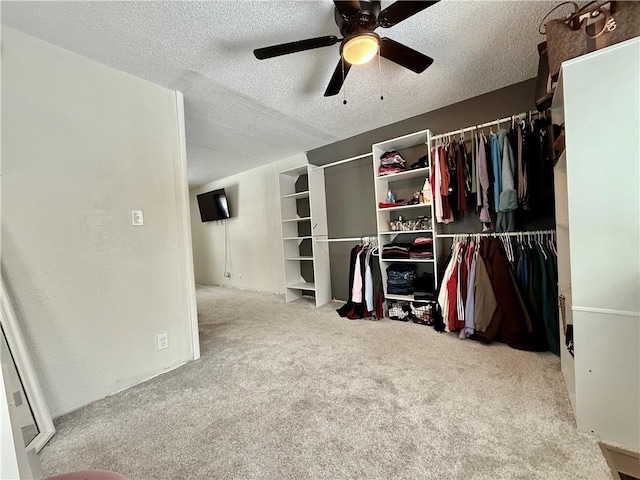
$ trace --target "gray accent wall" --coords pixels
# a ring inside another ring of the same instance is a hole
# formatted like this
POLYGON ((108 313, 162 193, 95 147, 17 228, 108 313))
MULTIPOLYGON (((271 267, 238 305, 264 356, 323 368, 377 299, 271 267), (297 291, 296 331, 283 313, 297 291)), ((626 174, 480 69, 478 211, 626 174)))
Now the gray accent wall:
MULTIPOLYGON (((504 117, 535 109, 534 97, 535 79, 531 79, 389 125, 307 152, 308 163, 322 165, 371 152, 373 144, 428 128, 436 134, 487 122, 504 117)), ((343 237, 358 237, 376 232, 374 181, 372 158, 368 157, 363 159, 325 169, 325 178, 327 202, 328 230, 330 238, 343 237)), ((348 293, 349 254, 355 243, 332 243, 330 247, 331 275, 333 298, 346 300, 348 293)))

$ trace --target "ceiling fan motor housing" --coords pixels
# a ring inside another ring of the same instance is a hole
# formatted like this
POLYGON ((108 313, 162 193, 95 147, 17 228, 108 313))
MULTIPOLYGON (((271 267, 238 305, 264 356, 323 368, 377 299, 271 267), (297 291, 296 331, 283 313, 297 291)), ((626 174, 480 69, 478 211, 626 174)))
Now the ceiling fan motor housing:
POLYGON ((343 15, 335 7, 335 21, 341 33, 345 38, 353 36, 359 33, 368 32, 372 32, 378 25, 378 16, 381 10, 381 1, 372 1, 360 0, 360 11, 354 11, 354 15, 343 15))

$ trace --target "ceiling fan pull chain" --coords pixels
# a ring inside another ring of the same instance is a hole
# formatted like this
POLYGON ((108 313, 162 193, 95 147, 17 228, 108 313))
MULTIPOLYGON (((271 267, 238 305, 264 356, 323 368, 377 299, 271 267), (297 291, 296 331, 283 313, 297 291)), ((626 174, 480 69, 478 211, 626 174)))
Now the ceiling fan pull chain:
POLYGON ((378 65, 380 85, 380 99, 384 101, 383 92, 383 82, 381 72, 381 63, 380 46, 378 46, 378 65))
POLYGON ((343 93, 343 104, 345 105, 347 104, 346 95, 346 87, 344 84, 345 80, 344 63, 344 59, 341 54, 342 75, 342 79, 343 83, 342 87, 343 93))

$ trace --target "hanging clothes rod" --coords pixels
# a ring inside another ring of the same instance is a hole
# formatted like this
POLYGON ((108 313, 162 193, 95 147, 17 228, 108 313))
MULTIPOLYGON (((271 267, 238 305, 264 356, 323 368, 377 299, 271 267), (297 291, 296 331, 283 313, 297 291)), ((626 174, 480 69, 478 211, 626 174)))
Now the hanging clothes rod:
POLYGON ((326 239, 328 238, 320 239, 316 239, 316 241, 321 242, 362 242, 367 241, 371 243, 377 242, 377 236, 364 236, 362 237, 352 237, 336 238, 326 239))
POLYGON ((373 154, 371 153, 366 153, 368 154, 364 154, 357 156, 334 162, 327 164, 314 167, 312 170, 324 169, 326 168, 335 166, 364 158, 369 157, 373 154))
POLYGON ((523 119, 532 117, 536 114, 538 117, 546 115, 545 114, 537 111, 529 111, 506 117, 489 122, 483 124, 466 127, 465 128, 431 136, 431 140, 436 140, 438 139, 456 135, 471 131, 505 123, 510 122, 517 119, 523 119))
POLYGON ((438 238, 472 237, 493 237, 497 238, 501 236, 523 236, 546 235, 555 235, 557 231, 553 230, 535 230, 533 231, 505 232, 469 233, 440 234, 436 234, 438 238))

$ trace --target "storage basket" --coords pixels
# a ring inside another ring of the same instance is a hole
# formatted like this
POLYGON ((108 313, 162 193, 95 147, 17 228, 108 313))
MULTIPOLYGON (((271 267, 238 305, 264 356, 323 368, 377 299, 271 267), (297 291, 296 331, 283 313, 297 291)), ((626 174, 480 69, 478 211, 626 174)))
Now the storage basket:
POLYGON ((434 325, 433 307, 432 303, 428 302, 415 302, 411 304, 411 310, 412 316, 411 320, 415 323, 423 325, 432 326, 434 325))
POLYGON ((405 321, 409 321, 412 312, 411 303, 404 301, 388 301, 388 314, 390 319, 394 320, 405 321))

